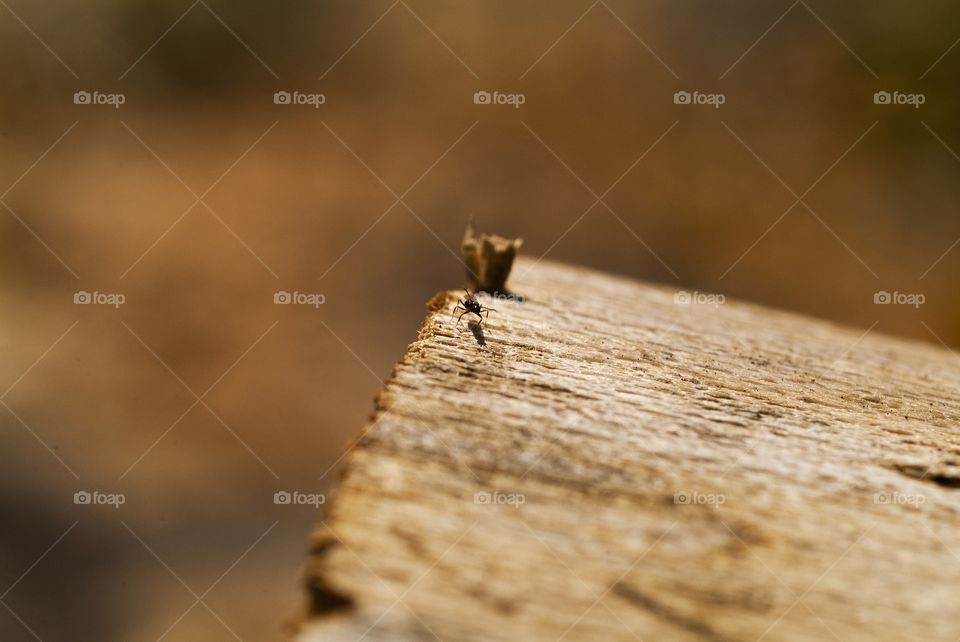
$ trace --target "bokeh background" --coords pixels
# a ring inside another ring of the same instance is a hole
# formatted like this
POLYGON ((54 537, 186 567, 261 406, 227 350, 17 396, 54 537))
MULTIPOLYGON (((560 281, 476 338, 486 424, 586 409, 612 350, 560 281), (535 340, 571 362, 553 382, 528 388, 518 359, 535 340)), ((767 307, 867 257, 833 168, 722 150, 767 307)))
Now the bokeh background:
POLYGON ((960 344, 960 301, 955 295, 960 233, 960 90, 960 7, 951 1, 596 1, 289 0, 282 3, 215 0, 1 0, 0 7, 0 258, 3 268, 0 352, 0 511, 0 640, 274 640, 301 606, 300 567, 317 509, 273 504, 276 491, 327 492, 341 456, 372 410, 372 397, 414 335, 430 296, 464 282, 456 252, 469 217, 483 230, 525 238, 524 254, 586 265, 690 291, 717 292, 932 343, 960 344), (324 294, 322 307, 273 304, 277 290, 324 294), (724 94, 721 108, 674 104, 675 91, 724 94), (74 492, 124 493, 120 507, 74 505, 74 492), (523 106, 473 104, 478 90, 524 94, 523 106), (874 104, 876 91, 924 94, 922 107, 874 104), (877 291, 924 294, 921 307, 873 304, 877 291), (74 104, 76 91, 124 94, 121 107, 74 104), (122 307, 73 304, 80 291, 124 294, 122 307), (274 104, 276 91, 324 94, 322 106, 274 104))

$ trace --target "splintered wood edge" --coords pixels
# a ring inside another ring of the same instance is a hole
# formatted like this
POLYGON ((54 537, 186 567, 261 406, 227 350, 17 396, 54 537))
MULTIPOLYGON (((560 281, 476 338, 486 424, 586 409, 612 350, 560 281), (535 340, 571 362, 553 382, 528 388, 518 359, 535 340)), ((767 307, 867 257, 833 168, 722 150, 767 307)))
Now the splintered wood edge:
POLYGON ((496 235, 486 234, 477 234, 472 220, 468 225, 461 244, 461 251, 467 272, 467 279, 475 291, 495 293, 508 291, 507 284, 516 256, 523 243, 522 239, 510 239, 496 235))

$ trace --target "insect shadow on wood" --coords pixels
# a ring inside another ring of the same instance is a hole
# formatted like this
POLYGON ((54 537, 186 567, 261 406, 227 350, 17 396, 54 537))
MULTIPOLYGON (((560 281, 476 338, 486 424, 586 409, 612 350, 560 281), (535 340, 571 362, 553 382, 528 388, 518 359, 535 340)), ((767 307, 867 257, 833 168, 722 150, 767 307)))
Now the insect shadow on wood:
POLYGON ((484 336, 484 332, 481 324, 477 322, 472 322, 472 321, 467 324, 473 334, 474 338, 481 347, 486 345, 486 341, 484 336))

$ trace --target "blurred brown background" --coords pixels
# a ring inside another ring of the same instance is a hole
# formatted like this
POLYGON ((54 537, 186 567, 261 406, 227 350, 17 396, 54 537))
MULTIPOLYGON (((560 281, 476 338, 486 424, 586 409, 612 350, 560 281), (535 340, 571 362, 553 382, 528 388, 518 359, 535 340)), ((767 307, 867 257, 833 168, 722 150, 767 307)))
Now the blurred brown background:
POLYGON ((324 492, 336 473, 329 471, 364 424, 373 395, 415 333, 426 299, 463 281, 454 253, 470 216, 483 230, 525 238, 525 254, 587 265, 688 290, 713 291, 935 343, 960 344, 960 304, 954 293, 960 253, 958 108, 960 9, 952 2, 709 1, 400 2, 167 0, 1 1, 0 5, 0 237, 4 277, 0 320, 3 548, 0 582, 0 640, 277 640, 300 602, 298 572, 316 509, 273 504, 276 491, 324 492), (122 507, 74 505, 73 494, 82 491, 125 494, 122 507), (276 290, 324 294, 320 308, 272 303, 276 290), (721 108, 673 103, 679 90, 725 94, 721 108), (524 94, 523 106, 473 104, 477 90, 524 94), (924 94, 922 107, 874 104, 875 91, 924 94), (73 304, 77 291, 124 294, 122 307, 73 304), (874 305, 877 291, 924 294, 923 306, 874 305), (74 104, 76 91, 124 94, 123 106, 74 104), (322 106, 274 104, 276 91, 324 94, 322 106))

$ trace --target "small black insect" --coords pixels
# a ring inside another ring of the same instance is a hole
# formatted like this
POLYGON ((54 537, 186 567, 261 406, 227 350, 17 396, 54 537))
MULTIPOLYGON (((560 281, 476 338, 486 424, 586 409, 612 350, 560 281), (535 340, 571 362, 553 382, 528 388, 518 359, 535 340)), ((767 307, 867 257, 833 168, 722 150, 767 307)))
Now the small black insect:
POLYGON ((495 309, 486 307, 482 305, 475 295, 465 289, 465 297, 457 302, 452 311, 451 318, 459 311, 462 311, 457 319, 458 325, 462 317, 466 314, 475 314, 480 320, 477 325, 484 323, 482 322, 487 319, 484 315, 488 316, 489 311, 498 311, 495 309))

